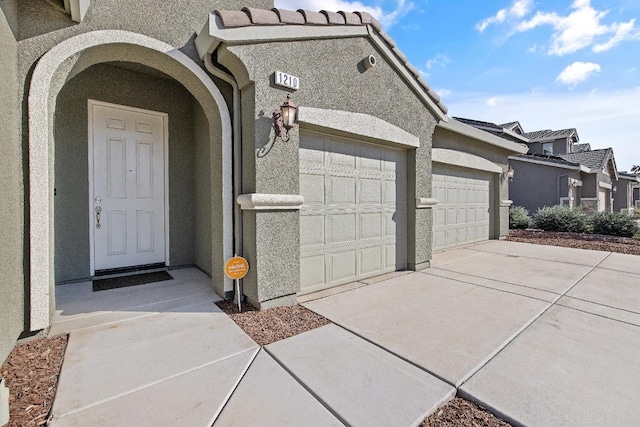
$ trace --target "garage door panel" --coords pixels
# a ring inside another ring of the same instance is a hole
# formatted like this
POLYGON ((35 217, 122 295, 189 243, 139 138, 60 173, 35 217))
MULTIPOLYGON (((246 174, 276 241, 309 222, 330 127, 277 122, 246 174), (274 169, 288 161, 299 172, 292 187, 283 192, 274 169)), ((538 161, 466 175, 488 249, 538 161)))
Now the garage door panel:
POLYGON ((360 204, 376 204, 378 205, 382 203, 382 184, 379 179, 365 179, 360 179, 360 204))
POLYGON ((360 238, 363 239, 374 238, 378 238, 382 236, 383 223, 382 220, 382 213, 378 212, 372 213, 364 213, 360 214, 360 238))
POLYGON ((331 190, 327 201, 331 204, 344 204, 353 205, 356 201, 356 179, 353 177, 331 177, 331 190))
POLYGON ((325 204, 325 179, 323 175, 318 175, 304 174, 300 176, 300 192, 304 199, 305 203, 310 204, 325 204))
POLYGON ((406 267, 406 222, 404 162, 405 154, 400 150, 326 136, 307 138, 307 134, 302 133, 300 162, 301 192, 306 199, 300 210, 301 223, 301 274, 305 279, 301 280, 302 292, 309 292, 406 267), (318 271, 320 262, 324 263, 324 280, 318 271), (320 156, 317 152, 322 150, 324 154, 320 156), (324 227, 320 219, 324 217, 324 227), (313 141, 313 148, 308 141, 313 141))
POLYGON ((320 255, 310 256, 301 258, 301 287, 306 288, 321 285, 326 283, 326 278, 325 255, 321 254, 320 255))
POLYGON ((385 205, 394 205, 398 203, 397 192, 397 187, 400 183, 388 180, 383 183, 384 193, 383 197, 383 201, 385 205))
POLYGON ((490 223, 489 211, 490 189, 491 184, 490 175, 436 165, 433 170, 433 194, 439 202, 434 209, 434 218, 433 245, 436 250, 489 239, 490 223))
POLYGON ((325 215, 306 215, 300 217, 300 242, 301 246, 321 245, 325 244, 325 215))
POLYGON ((346 143, 339 141, 329 140, 326 148, 331 151, 327 152, 330 165, 338 168, 355 169, 356 165, 355 148, 356 150, 355 143, 346 143))
POLYGON ((336 243, 348 241, 352 241, 356 239, 356 213, 351 213, 349 214, 337 214, 328 217, 330 228, 329 238, 327 243, 336 243))
POLYGON ((360 274, 365 275, 375 273, 383 269, 383 247, 379 246, 372 246, 374 247, 363 248, 360 252, 360 274))
POLYGON ((356 252, 355 249, 353 250, 338 252, 330 254, 331 283, 341 282, 355 280, 356 278, 356 252))

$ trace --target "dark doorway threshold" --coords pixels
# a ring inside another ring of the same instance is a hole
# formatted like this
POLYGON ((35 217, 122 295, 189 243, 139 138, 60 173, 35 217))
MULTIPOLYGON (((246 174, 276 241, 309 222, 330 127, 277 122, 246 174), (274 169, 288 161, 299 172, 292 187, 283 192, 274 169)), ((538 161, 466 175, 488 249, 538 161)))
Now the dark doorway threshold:
POLYGON ((145 273, 100 279, 93 279, 93 292, 140 285, 170 280, 174 278, 166 271, 157 271, 153 272, 145 273))
POLYGON ((124 274, 132 273, 151 270, 161 269, 165 268, 165 263, 155 263, 153 264, 139 265, 135 266, 118 268, 98 270, 95 271, 94 276, 95 277, 111 275, 124 274))

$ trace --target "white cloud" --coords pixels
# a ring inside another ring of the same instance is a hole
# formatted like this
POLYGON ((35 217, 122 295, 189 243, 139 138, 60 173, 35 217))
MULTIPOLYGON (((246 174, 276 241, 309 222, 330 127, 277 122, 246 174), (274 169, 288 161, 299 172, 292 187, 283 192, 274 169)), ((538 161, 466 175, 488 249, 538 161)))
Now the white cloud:
POLYGON ((502 97, 494 96, 496 97, 491 97, 487 99, 486 98, 485 105, 491 107, 495 107, 503 104, 504 102, 504 98, 502 97))
POLYGON ((561 83, 572 86, 586 80, 594 74, 600 72, 601 68, 599 64, 588 62, 588 63, 576 61, 564 69, 558 76, 556 80, 561 83))
POLYGON ((331 11, 343 11, 347 12, 360 11, 368 12, 379 21, 386 28, 390 28, 408 13, 416 7, 413 2, 405 0, 396 0, 396 6, 394 10, 390 11, 385 11, 379 6, 366 6, 360 1, 336 0, 275 0, 275 7, 292 10, 304 9, 314 11, 326 10, 331 11))
POLYGON ((602 148, 613 147, 617 164, 620 170, 629 170, 632 164, 640 164, 640 153, 637 148, 640 129, 637 119, 637 113, 640 109, 640 87, 611 91, 601 89, 597 91, 573 91, 569 93, 564 91, 556 93, 542 92, 501 95, 483 93, 467 94, 456 92, 455 98, 447 101, 450 116, 464 117, 496 123, 502 123, 518 120, 527 132, 543 129, 552 129, 577 128, 581 142, 591 144, 592 148, 602 148), (486 99, 500 99, 491 108, 487 108, 486 99))
POLYGON ((476 28, 479 32, 483 32, 489 25, 501 23, 514 18, 522 18, 528 14, 532 10, 533 0, 516 0, 511 6, 510 8, 501 9, 493 16, 487 18, 476 24, 476 28))
POLYGON ((572 12, 563 17, 555 12, 546 12, 538 11, 531 19, 520 22, 516 27, 516 32, 525 32, 541 26, 548 25, 552 27, 554 31, 551 37, 551 43, 548 50, 548 54, 560 56, 575 52, 591 45, 594 52, 600 52, 610 49, 617 44, 625 40, 633 39, 638 37, 638 32, 634 29, 635 19, 625 23, 615 22, 609 25, 600 22, 609 14, 608 10, 599 11, 593 8, 589 0, 575 0, 571 6, 572 12), (599 42, 603 37, 608 37, 607 41, 599 42))
POLYGON ((452 61, 447 57, 447 55, 441 53, 437 53, 436 56, 428 60, 425 65, 427 69, 431 69, 436 66, 443 68, 452 61))
POLYGON ((448 89, 440 88, 442 89, 435 89, 435 92, 442 98, 448 97, 452 92, 448 89))

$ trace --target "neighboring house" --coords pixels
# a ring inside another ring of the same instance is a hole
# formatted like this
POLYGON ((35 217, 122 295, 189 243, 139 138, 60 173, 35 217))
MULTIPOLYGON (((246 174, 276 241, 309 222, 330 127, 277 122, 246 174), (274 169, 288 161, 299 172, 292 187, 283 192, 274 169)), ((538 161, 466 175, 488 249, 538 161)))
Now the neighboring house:
POLYGON ((638 202, 637 196, 634 197, 634 191, 637 191, 640 186, 640 178, 636 174, 620 171, 622 172, 618 172, 618 179, 613 182, 613 188, 614 200, 613 204, 615 212, 620 212, 627 213, 630 215, 634 215, 634 208, 640 205, 638 202))
POLYGON ((55 286, 62 282, 88 280, 98 273, 143 265, 174 267, 194 265, 209 274, 216 292, 225 298, 233 294, 233 284, 223 273, 224 262, 235 253, 247 258, 251 267, 242 287, 249 302, 260 308, 293 303, 297 295, 399 269, 419 270, 429 267, 433 250, 507 235, 508 227, 508 156, 525 152, 527 148, 448 118, 446 107, 381 27, 369 14, 276 10, 270 0, 246 0, 243 11, 231 0, 133 2, 122 0, 7 0, 0 2, 0 97, 4 104, 0 114, 0 165, 3 200, 0 210, 2 296, 0 300, 0 361, 4 359, 19 336, 47 328, 55 308, 55 286), (290 93, 299 107, 295 126, 278 138, 273 115, 290 93))
POLYGON ((510 164, 514 171, 514 177, 509 187, 510 198, 516 206, 523 206, 532 213, 545 206, 562 205, 574 208, 580 208, 589 215, 599 211, 613 211, 614 182, 619 178, 612 148, 592 150, 589 144, 580 144, 577 130, 573 128, 558 130, 543 130, 525 133, 520 123, 516 121, 499 125, 493 123, 467 119, 455 118, 477 128, 508 140, 525 143, 528 149, 526 154, 510 157, 510 164))

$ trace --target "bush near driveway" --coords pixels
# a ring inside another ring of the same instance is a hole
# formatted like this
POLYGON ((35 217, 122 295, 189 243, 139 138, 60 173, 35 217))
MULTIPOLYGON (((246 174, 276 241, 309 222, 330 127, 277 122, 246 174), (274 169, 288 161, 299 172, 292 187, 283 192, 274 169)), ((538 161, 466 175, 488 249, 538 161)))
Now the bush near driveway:
POLYGON ((556 205, 556 206, 540 208, 533 216, 533 222, 536 228, 546 231, 572 232, 581 233, 587 231, 589 224, 589 220, 587 216, 578 209, 574 209, 564 206, 556 205))
POLYGON ((632 237, 639 232, 639 228, 636 219, 620 212, 613 213, 609 212, 599 212, 592 218, 593 232, 597 234, 601 234, 625 237, 632 237))
POLYGON ((509 229, 525 229, 530 227, 531 219, 530 219, 528 210, 523 207, 517 206, 511 206, 509 209, 509 229))

